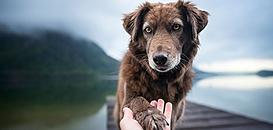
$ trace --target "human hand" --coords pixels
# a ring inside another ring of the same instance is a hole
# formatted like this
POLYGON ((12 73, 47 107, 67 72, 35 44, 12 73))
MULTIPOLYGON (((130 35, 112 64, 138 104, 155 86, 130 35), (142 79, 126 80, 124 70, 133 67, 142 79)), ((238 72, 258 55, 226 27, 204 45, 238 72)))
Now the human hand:
POLYGON ((129 108, 125 107, 124 109, 123 107, 123 111, 124 115, 121 121, 120 120, 120 124, 121 130, 143 130, 143 129, 139 123, 133 118, 133 113, 129 108))
MULTIPOLYGON (((133 113, 129 108, 125 107, 123 110, 124 114, 124 116, 120 123, 121 130, 143 130, 143 129, 139 123, 133 118, 133 113)), ((170 130, 171 119, 172 109, 172 104, 169 102, 168 101, 165 105, 164 102, 164 100, 160 99, 157 101, 153 100, 150 104, 155 107, 163 113, 163 109, 164 110, 164 114, 169 125, 166 126, 164 130, 170 130), (165 111, 164 109, 165 106, 165 111)))

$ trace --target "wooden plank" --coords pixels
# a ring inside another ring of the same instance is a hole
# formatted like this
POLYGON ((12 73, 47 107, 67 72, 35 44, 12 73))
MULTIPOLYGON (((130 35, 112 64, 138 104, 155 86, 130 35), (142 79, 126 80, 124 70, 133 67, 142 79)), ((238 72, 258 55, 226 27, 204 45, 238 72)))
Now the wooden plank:
POLYGON ((207 118, 198 120, 190 121, 183 121, 179 124, 178 128, 210 128, 219 127, 228 126, 232 126, 245 125, 255 123, 255 121, 247 119, 240 117, 232 117, 227 118, 223 117, 225 118, 207 118))
MULTIPOLYGON (((273 130, 273 124, 271 123, 264 122, 254 119, 240 115, 235 114, 221 110, 202 105, 195 103, 191 102, 187 102, 185 113, 185 114, 181 122, 178 122, 176 130, 273 130)), ((110 130, 118 130, 115 122, 112 115, 113 110, 115 101, 115 98, 112 97, 108 97, 107 100, 107 129, 110 130)))
POLYGON ((239 125, 235 125, 229 126, 231 125, 223 126, 218 126, 217 128, 217 126, 206 128, 208 127, 204 127, 200 128, 194 127, 184 128, 179 126, 179 127, 175 129, 177 130, 273 130, 272 126, 258 123, 258 124, 256 123, 252 123, 254 124, 239 125))
POLYGON ((118 128, 115 121, 114 120, 113 115, 113 111, 115 103, 115 98, 113 96, 109 96, 108 98, 107 96, 107 130, 118 130, 118 128))
POLYGON ((210 118, 215 118, 213 119, 218 118, 228 118, 233 117, 235 116, 228 113, 218 112, 208 112, 206 113, 197 113, 191 114, 185 113, 184 118, 183 116, 183 121, 187 121, 185 122, 189 121, 204 120, 210 118))

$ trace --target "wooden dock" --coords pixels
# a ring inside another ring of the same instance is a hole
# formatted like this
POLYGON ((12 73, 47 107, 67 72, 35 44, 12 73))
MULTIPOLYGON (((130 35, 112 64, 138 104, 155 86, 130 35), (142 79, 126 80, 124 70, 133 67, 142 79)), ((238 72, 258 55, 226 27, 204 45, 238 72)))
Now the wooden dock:
MULTIPOLYGON (((251 118, 241 115, 235 114, 221 110, 217 109, 191 102, 188 101, 187 104, 185 113, 183 121, 178 123, 176 130, 273 130, 273 124, 271 123, 265 122, 255 119, 251 118)), ((110 130, 118 130, 112 116, 113 109, 115 101, 116 100, 112 97, 108 97, 107 100, 107 129, 110 130)))

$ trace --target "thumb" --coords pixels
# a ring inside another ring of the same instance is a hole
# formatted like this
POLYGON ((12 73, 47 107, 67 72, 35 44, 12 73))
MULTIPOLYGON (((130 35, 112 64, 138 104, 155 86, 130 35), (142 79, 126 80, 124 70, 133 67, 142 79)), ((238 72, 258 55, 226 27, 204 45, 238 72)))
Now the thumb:
POLYGON ((123 118, 126 118, 133 119, 133 113, 128 107, 124 107, 126 108, 123 108, 124 116, 123 118))

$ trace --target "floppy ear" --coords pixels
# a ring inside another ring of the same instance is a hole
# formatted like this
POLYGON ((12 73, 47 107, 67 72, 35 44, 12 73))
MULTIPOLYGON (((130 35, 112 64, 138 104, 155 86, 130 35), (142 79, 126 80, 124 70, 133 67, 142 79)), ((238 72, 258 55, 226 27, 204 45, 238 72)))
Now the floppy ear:
POLYGON ((198 36, 198 35, 206 26, 208 22, 208 17, 209 13, 205 11, 199 10, 199 9, 195 7, 195 5, 189 2, 184 2, 179 0, 176 4, 176 6, 181 12, 184 18, 186 18, 187 23, 191 26, 192 36, 193 39, 196 40, 198 36))
POLYGON ((125 15, 125 18, 123 20, 123 26, 127 33, 129 33, 131 35, 131 39, 134 41, 137 41, 137 39, 142 32, 142 27, 144 19, 144 17, 149 10, 150 10, 151 6, 151 4, 147 2, 143 4, 144 5, 139 6, 137 10, 127 15, 125 15))

